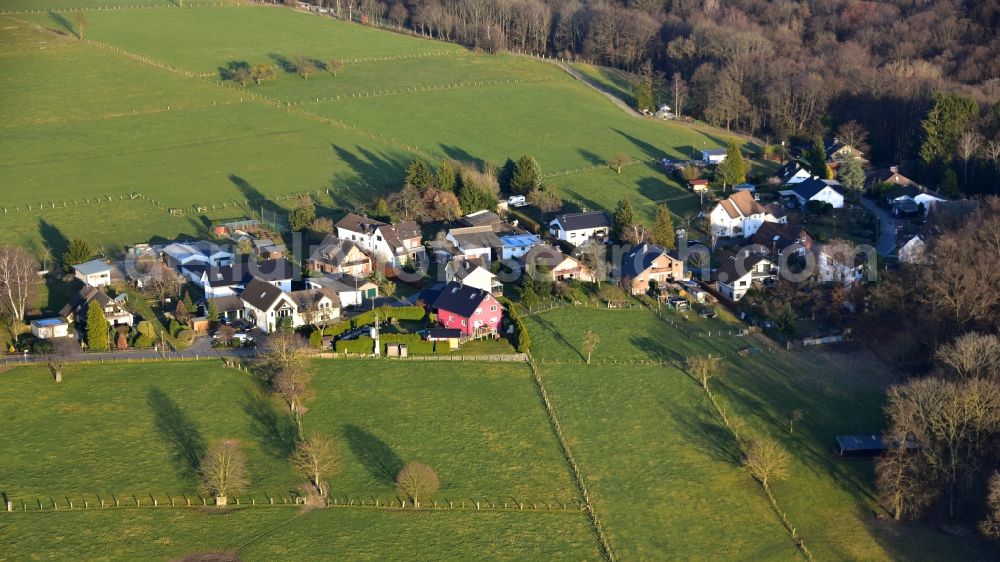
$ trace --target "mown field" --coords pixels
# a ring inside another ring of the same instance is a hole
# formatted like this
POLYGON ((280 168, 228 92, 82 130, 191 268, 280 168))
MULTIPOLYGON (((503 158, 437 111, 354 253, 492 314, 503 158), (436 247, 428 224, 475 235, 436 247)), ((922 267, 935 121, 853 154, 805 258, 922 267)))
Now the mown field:
MULTIPOLYGON (((47 223, 60 225, 66 236, 115 241, 119 227, 108 213, 78 216, 63 207, 97 197, 141 193, 161 203, 163 208, 143 209, 138 238, 189 232, 189 218, 201 223, 199 207, 277 199, 307 190, 331 195, 322 205, 337 209, 370 202, 375 194, 397 189, 405 166, 412 158, 504 161, 528 153, 537 157, 545 173, 597 169, 550 179, 569 199, 611 205, 626 194, 638 203, 667 200, 679 217, 690 208, 690 201, 673 200, 680 188, 655 170, 612 178, 600 166, 619 153, 640 161, 689 153, 692 148, 720 144, 723 140, 678 126, 633 118, 553 64, 515 56, 477 54, 451 44, 390 33, 291 10, 262 6, 192 7, 86 11, 83 42, 76 38, 75 19, 66 12, 0 15, 0 60, 8 70, 0 80, 1 172, 5 179, 0 241, 48 245, 41 235, 32 237, 22 218, 37 224, 39 206, 47 223), (271 63, 278 68, 277 77, 257 87, 218 83, 219 69, 235 61, 271 63), (335 57, 346 64, 335 74, 320 69, 306 80, 286 68, 297 55, 324 62, 335 57), (170 207, 186 215, 171 217, 170 207)), ((57 0, 42 0, 34 9, 66 7, 57 0)), ((641 217, 651 217, 651 204, 639 207, 641 217)), ((24 5, 8 0, 0 9, 15 9, 24 5)))

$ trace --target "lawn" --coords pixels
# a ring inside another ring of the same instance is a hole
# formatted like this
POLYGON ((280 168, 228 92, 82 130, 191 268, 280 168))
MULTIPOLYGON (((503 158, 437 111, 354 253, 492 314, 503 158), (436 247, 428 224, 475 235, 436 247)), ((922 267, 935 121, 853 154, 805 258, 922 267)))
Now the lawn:
MULTIPOLYGON (((0 466, 0 478, 12 498, 56 497, 101 494, 176 494, 194 491, 196 481, 191 464, 205 445, 224 438, 237 438, 247 455, 253 493, 289 493, 300 481, 285 461, 294 446, 295 429, 280 404, 259 394, 251 377, 213 362, 166 364, 67 367, 62 384, 56 386, 43 368, 19 368, 2 375, 3 434, 8 436, 7 454, 0 466)), ((315 397, 305 418, 306 429, 331 435, 341 444, 342 472, 330 481, 332 493, 356 498, 393 496, 395 474, 404 462, 420 460, 436 468, 442 483, 440 499, 515 498, 539 501, 573 501, 574 491, 526 369, 523 365, 426 363, 414 374, 407 363, 322 361, 315 363, 315 397)))
POLYGON ((141 509, 15 514, 3 518, 0 528, 5 537, 5 558, 27 560, 176 560, 188 554, 225 551, 237 553, 244 561, 349 559, 354 560, 467 560, 475 558, 502 560, 544 559, 549 560, 597 560, 596 546, 587 529, 586 519, 579 512, 425 512, 417 513, 338 509, 303 511, 293 508, 250 508, 222 512, 197 510, 141 509))

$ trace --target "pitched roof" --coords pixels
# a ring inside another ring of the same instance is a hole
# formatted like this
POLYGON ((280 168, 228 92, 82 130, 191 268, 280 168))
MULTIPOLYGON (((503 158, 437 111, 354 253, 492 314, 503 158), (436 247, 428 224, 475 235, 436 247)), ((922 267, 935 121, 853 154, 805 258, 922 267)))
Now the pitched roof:
POLYGON ((446 285, 432 305, 433 308, 453 313, 466 318, 470 317, 481 304, 485 300, 491 295, 487 292, 467 285, 451 282, 446 285))
POLYGON ((336 228, 342 228, 354 232, 366 234, 372 233, 381 226, 386 226, 386 223, 359 215, 353 213, 349 213, 335 224, 336 228))
POLYGON ((341 302, 338 293, 331 288, 321 288, 319 289, 306 289, 294 291, 288 293, 289 297, 294 301, 300 310, 311 302, 317 302, 321 301, 323 297, 329 298, 335 308, 341 308, 341 302))
POLYGON ((457 246, 462 249, 487 248, 494 248, 501 247, 502 243, 490 226, 479 226, 473 227, 454 228, 448 231, 448 235, 453 238, 457 246))
POLYGON ((764 222, 753 236, 749 240, 752 244, 765 247, 769 251, 773 250, 782 251, 792 244, 805 240, 804 245, 811 245, 812 239, 804 227, 797 225, 784 224, 769 222, 764 222))
POLYGON ((285 294, 283 290, 276 286, 256 278, 253 278, 240 295, 240 298, 248 304, 259 310, 266 311, 272 308, 282 297, 285 294))
POLYGON ((216 308, 217 312, 221 313, 226 312, 230 312, 243 309, 243 303, 239 296, 229 295, 228 296, 216 297, 208 299, 208 301, 214 303, 216 308))
POLYGON ((406 247, 402 240, 407 240, 420 237, 420 229, 416 222, 412 221, 408 221, 389 225, 384 225, 377 228, 378 232, 382 234, 383 238, 392 249, 395 254, 405 252, 406 247))
POLYGON ((515 247, 532 246, 536 244, 540 241, 540 236, 533 234, 513 234, 511 235, 499 236, 499 239, 504 247, 515 247))
POLYGON ((723 155, 727 155, 727 149, 723 148, 715 148, 713 149, 707 149, 701 150, 702 154, 716 156, 723 155))
POLYGON ((611 226, 611 220, 609 215, 604 211, 594 211, 592 212, 586 212, 565 214, 557 216, 552 222, 558 222, 564 231, 568 231, 609 227, 611 226))
POLYGON ((99 304, 102 308, 109 305, 114 301, 105 292, 95 287, 87 285, 81 288, 79 292, 71 297, 67 304, 63 306, 59 313, 60 316, 67 318, 85 306, 89 306, 89 302, 96 299, 99 304))
POLYGON ((247 256, 243 256, 241 260, 233 264, 221 266, 185 266, 186 269, 196 274, 205 274, 209 287, 222 287, 248 284, 252 278, 257 278, 267 281, 279 281, 292 279, 294 275, 292 263, 283 258, 272 260, 252 260, 247 256))
POLYGON ((834 180, 823 180, 816 178, 810 178, 794 186, 791 190, 799 197, 807 201, 824 189, 829 187, 841 194, 841 184, 834 180))
POLYGON ((102 259, 95 259, 81 264, 73 265, 73 269, 86 276, 87 276, 111 270, 111 266, 102 259))
POLYGON ((496 276, 493 273, 470 260, 454 260, 445 266, 448 273, 457 281, 461 281, 476 272, 476 270, 481 270, 487 273, 492 278, 496 276))
POLYGON ((736 257, 740 254, 735 254, 726 259, 722 265, 715 273, 715 278, 719 282, 729 285, 749 274, 753 267, 762 262, 766 262, 773 266, 773 262, 765 256, 755 253, 749 253, 742 261, 742 267, 739 267, 739 261, 736 257))
POLYGON ((663 247, 655 244, 644 243, 633 248, 622 257, 622 261, 620 265, 620 274, 624 277, 631 278, 637 276, 651 267, 654 261, 662 255, 667 254, 672 259, 679 259, 673 255, 670 255, 663 247))
POLYGON ((565 254, 558 249, 548 244, 539 244, 534 246, 520 258, 521 262, 526 266, 531 266, 544 265, 550 269, 557 267, 567 259, 577 260, 565 254))
POLYGON ((332 235, 328 235, 316 248, 309 257, 310 261, 328 263, 337 266, 344 264, 346 260, 353 250, 361 251, 359 247, 352 241, 338 238, 332 235))
POLYGON ((481 210, 464 216, 460 220, 461 223, 469 226, 480 226, 497 224, 501 222, 501 217, 497 214, 493 212, 485 210, 481 210))
POLYGON ((794 177, 799 171, 803 170, 802 164, 796 160, 791 160, 778 169, 775 174, 783 184, 794 177))
POLYGON ((720 201, 719 203, 730 217, 734 219, 750 216, 756 214, 761 214, 765 212, 764 208, 753 198, 753 194, 748 191, 740 191, 734 193, 727 198, 720 201))

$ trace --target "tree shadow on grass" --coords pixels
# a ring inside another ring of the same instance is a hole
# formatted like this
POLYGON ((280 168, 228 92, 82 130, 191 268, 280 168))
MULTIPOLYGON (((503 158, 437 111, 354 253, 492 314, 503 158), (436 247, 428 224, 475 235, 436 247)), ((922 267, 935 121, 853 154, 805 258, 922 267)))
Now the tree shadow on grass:
POLYGON ((147 401, 154 414, 154 421, 157 434, 170 445, 173 458, 179 469, 185 477, 195 477, 199 466, 206 449, 206 442, 190 417, 180 409, 176 402, 158 388, 152 388, 148 393, 147 401))
POLYGON ((48 14, 50 18, 68 33, 79 38, 78 30, 75 29, 73 24, 62 14, 51 10, 48 14))
POLYGON ((242 408, 251 419, 250 432, 270 454, 278 458, 286 458, 290 456, 298 444, 298 431, 291 416, 281 408, 267 395, 259 391, 247 390, 242 408))
POLYGON ((533 318, 537 323, 551 333, 553 337, 565 345, 582 359, 586 360, 586 355, 563 336, 561 332, 551 323, 544 319, 541 314, 536 314, 533 318))
POLYGON ((711 411, 712 406, 707 402, 707 398, 702 397, 701 403, 690 409, 678 409, 676 404, 668 400, 661 401, 662 411, 673 418, 675 427, 679 428, 679 438, 688 443, 690 447, 706 452, 715 460, 738 467, 741 462, 741 452, 731 432, 724 427, 721 421, 711 411))
POLYGON ((371 433, 353 424, 344 426, 344 436, 352 452, 375 479, 388 483, 394 483, 399 472, 403 468, 404 462, 389 445, 371 433))
POLYGON ((636 348, 647 354, 651 359, 664 360, 684 361, 685 358, 669 347, 662 341, 646 336, 632 336, 630 341, 636 348))

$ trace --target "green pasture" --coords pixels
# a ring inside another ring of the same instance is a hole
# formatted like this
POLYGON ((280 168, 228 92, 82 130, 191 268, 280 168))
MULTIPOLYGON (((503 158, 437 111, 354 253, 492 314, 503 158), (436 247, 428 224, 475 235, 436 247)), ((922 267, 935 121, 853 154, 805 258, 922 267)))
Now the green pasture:
MULTIPOLYGON (((194 465, 206 446, 220 439, 237 439, 247 455, 252 492, 289 493, 302 481, 285 462, 295 445, 297 432, 282 404, 260 394, 250 376, 212 362, 67 367, 62 384, 54 384, 45 368, 21 368, 2 375, 4 417, 0 428, 9 438, 0 477, 9 496, 27 499, 100 494, 178 494, 196 491, 194 465)), ((438 498, 472 502, 484 498, 571 502, 575 497, 568 475, 525 366, 468 363, 468 370, 432 362, 415 373, 408 364, 323 361, 313 364, 315 397, 305 418, 306 430, 328 434, 339 442, 343 472, 329 480, 332 493, 352 497, 393 497, 395 475, 404 463, 419 460, 437 468, 442 485, 438 498)))
POLYGON ((269 507, 222 511, 193 509, 134 509, 16 513, 5 517, 0 527, 4 535, 5 558, 24 560, 176 560, 192 555, 230 554, 244 561, 349 559, 354 560, 464 560, 483 558, 494 560, 592 560, 599 557, 584 516, 578 512, 490 512, 478 511, 395 512, 360 509, 332 509, 308 511, 295 508, 269 507))
POLYGON ((581 361, 585 359, 583 344, 586 332, 593 329, 602 339, 591 357, 594 363, 621 361, 675 361, 683 363, 689 355, 709 353, 720 355, 733 355, 738 349, 752 343, 741 337, 731 336, 701 337, 697 335, 717 330, 738 330, 740 327, 720 319, 703 320, 693 312, 688 312, 686 321, 681 313, 667 312, 666 316, 676 322, 681 328, 674 328, 645 309, 607 309, 592 307, 566 307, 527 316, 525 322, 531 336, 533 356, 543 361, 581 361))

